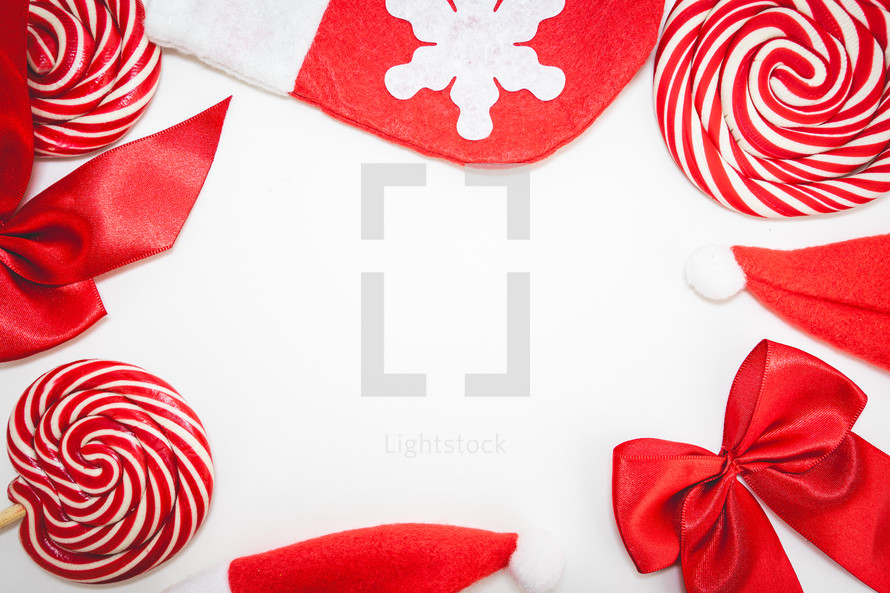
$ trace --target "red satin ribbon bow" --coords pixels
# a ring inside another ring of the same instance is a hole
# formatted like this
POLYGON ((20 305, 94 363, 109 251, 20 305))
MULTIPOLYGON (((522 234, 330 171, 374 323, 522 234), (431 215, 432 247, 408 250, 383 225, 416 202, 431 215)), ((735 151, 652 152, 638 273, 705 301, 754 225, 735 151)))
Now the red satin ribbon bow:
POLYGON ((196 200, 214 157, 228 103, 228 99, 188 120, 152 136, 104 152, 32 199, 16 212, 28 184, 34 155, 31 117, 27 87, 26 46, 27 0, 3 0, 0 4, 0 361, 12 360, 42 351, 76 336, 106 314, 92 277, 170 248, 196 200))
POLYGON ((687 590, 691 593, 791 593, 802 589, 769 520, 753 495, 737 478, 741 478, 783 520, 867 585, 881 592, 890 592, 890 457, 850 431, 866 403, 866 395, 840 372, 805 352, 765 340, 752 351, 739 370, 732 387, 726 413, 722 451, 717 455, 693 445, 650 439, 628 441, 615 448, 613 464, 613 507, 621 536, 639 572, 654 572, 680 561, 687 590))

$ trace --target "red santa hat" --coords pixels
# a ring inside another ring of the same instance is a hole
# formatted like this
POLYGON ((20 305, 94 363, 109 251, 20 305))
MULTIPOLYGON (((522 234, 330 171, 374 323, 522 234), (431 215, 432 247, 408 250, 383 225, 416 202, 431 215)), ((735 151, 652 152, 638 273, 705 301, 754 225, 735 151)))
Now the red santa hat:
POLYGON ((613 0, 607 3, 578 0, 266 0, 144 0, 148 37, 158 45, 178 49, 261 87, 315 104, 336 118, 423 153, 463 163, 525 163, 545 157, 586 129, 640 68, 654 46, 663 12, 663 0, 613 0))
POLYGON ((420 524, 395 524, 342 532, 305 541, 257 555, 244 557, 198 574, 169 589, 164 593, 456 593, 499 570, 505 569, 526 593, 547 593, 555 587, 561 575, 563 560, 561 548, 552 536, 541 530, 519 535, 452 526, 420 524))
POLYGON ((890 340, 886 339, 890 331, 890 235, 880 235, 821 246, 789 251, 737 246, 731 248, 711 246, 696 250, 687 262, 686 277, 690 285, 704 297, 717 300, 727 299, 745 288, 766 306, 794 325, 815 336, 885 369, 890 370, 890 340))

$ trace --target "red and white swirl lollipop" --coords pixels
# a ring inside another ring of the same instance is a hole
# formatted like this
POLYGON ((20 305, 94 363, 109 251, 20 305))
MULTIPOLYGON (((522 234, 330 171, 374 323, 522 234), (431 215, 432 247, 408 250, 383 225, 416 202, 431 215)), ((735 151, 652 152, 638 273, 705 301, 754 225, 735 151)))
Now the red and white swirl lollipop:
POLYGON ((845 210, 870 201, 890 190, 890 69, 888 60, 890 19, 885 3, 866 0, 680 0, 670 12, 656 55, 655 86, 656 109, 661 131, 674 160, 695 185, 728 208, 763 217, 797 216, 845 210))
POLYGON ((36 154, 47 156, 72 156, 92 152, 117 140, 138 120, 152 98, 159 79, 161 52, 144 34, 144 8, 139 0, 31 0, 28 33, 29 86, 34 126, 36 154))
POLYGON ((10 417, 8 432, 8 455, 19 475, 9 486, 9 499, 18 504, 6 514, 24 518, 19 531, 24 550, 42 567, 59 576, 79 582, 101 583, 125 580, 159 565, 180 550, 199 528, 207 512, 213 489, 213 466, 205 431, 195 413, 169 384, 135 366, 110 361, 89 360, 67 364, 45 374, 26 390, 10 417))

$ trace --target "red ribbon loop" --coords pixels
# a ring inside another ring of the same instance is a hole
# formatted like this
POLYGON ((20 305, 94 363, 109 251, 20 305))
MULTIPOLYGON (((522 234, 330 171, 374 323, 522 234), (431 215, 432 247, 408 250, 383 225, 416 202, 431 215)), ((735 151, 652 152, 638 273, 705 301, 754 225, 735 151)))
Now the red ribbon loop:
POLYGON ((4 81, 0 88, 0 154, 4 160, 0 172, 0 361, 14 360, 49 348, 78 335, 106 313, 92 279, 100 274, 171 248, 189 214, 213 162, 229 99, 186 121, 154 135, 117 147, 96 157, 15 210, 24 195, 34 155, 31 116, 28 101, 25 55, 27 1, 17 0, 0 5, 0 75, 4 81))
POLYGON ((882 545, 890 528, 890 458, 850 431, 868 399, 860 389, 837 370, 807 353, 779 344, 763 340, 748 356, 735 378, 727 407, 722 451, 717 455, 690 445, 643 438, 621 444, 614 450, 613 503, 618 529, 634 563, 640 572, 654 572, 680 561, 688 591, 692 593, 752 593, 766 591, 801 591, 798 580, 772 527, 754 496, 737 478, 741 478, 783 520, 866 584, 881 592, 890 592, 890 546, 882 545))

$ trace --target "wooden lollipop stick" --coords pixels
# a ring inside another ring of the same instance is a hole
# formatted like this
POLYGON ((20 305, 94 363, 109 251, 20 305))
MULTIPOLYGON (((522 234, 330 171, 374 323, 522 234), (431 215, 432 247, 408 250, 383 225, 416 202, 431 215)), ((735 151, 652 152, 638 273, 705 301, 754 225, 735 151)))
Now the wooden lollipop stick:
POLYGON ((1 530, 12 524, 17 522, 24 518, 26 514, 25 508, 22 505, 16 504, 0 511, 0 530, 1 530))

